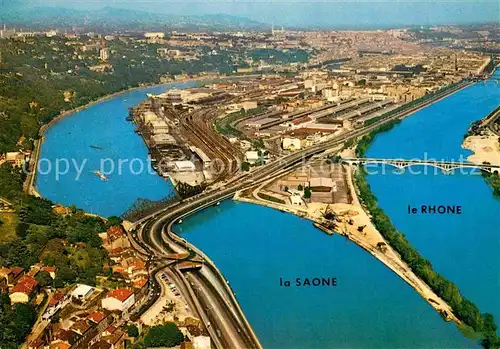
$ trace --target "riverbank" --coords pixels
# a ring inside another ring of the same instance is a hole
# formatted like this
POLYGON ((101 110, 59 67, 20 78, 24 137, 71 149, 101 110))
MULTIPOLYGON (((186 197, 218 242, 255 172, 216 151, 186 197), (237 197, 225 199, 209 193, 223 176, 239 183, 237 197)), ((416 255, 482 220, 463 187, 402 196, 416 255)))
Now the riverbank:
MULTIPOLYGON (((104 102, 110 101, 120 96, 127 94, 132 94, 137 91, 166 88, 180 86, 183 88, 187 85, 198 83, 205 84, 214 81, 240 79, 245 79, 254 76, 240 75, 219 76, 215 75, 201 75, 196 77, 177 80, 175 81, 150 84, 146 84, 122 90, 102 97, 96 100, 79 107, 63 112, 58 115, 48 123, 41 126, 39 132, 39 139, 35 143, 34 148, 29 166, 29 172, 27 178, 23 187, 25 192, 31 195, 42 196, 38 193, 37 186, 36 174, 38 161, 45 140, 45 136, 49 129, 69 117, 78 113, 83 112, 104 102)), ((126 113, 122 116, 125 120, 126 113)), ((129 105, 132 100, 129 100, 129 105)))
POLYGON ((470 136, 465 139, 462 146, 464 149, 468 149, 474 153, 466 158, 469 161, 478 164, 482 164, 486 162, 495 165, 500 165, 500 147, 499 136, 492 134, 485 134, 487 135, 475 136, 470 136))
MULTIPOLYGON (((488 163, 499 166, 500 164, 500 137, 496 125, 496 121, 500 116, 500 107, 498 107, 484 118, 473 123, 469 129, 467 135, 462 144, 462 148, 467 149, 474 153, 466 158, 469 161, 478 164, 488 163)), ((482 174, 489 186, 493 187, 493 194, 496 196, 500 196, 500 177, 498 173, 491 173, 483 172, 482 174)))
MULTIPOLYGON (((422 257, 416 249, 412 247, 406 238, 393 224, 390 219, 378 205, 377 199, 373 193, 366 179, 366 173, 362 168, 356 177, 356 186, 364 206, 371 215, 371 220, 386 240, 398 253, 417 275, 423 281, 445 300, 459 319, 476 333, 482 337, 482 343, 485 348, 498 347, 500 341, 496 333, 497 328, 492 315, 488 313, 481 313, 476 305, 464 297, 456 285, 439 274, 433 268, 431 262, 422 257)), ((382 127, 375 130, 369 135, 362 138, 359 143, 356 152, 359 157, 365 157, 367 148, 370 146, 374 139, 376 134, 387 131, 382 127)))

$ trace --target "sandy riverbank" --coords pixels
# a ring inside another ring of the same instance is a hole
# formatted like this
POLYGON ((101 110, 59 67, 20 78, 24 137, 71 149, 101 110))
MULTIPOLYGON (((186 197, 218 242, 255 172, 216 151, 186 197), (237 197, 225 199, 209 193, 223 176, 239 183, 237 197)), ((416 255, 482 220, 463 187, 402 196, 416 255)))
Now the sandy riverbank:
POLYGON ((337 216, 336 227, 332 233, 336 233, 346 237, 368 252, 389 268, 414 289, 435 309, 448 320, 460 325, 461 321, 453 314, 451 307, 432 290, 425 282, 420 279, 383 238, 372 222, 369 215, 360 204, 354 185, 350 168, 348 168, 348 182, 351 189, 353 204, 344 204, 340 203, 330 204, 312 203, 299 207, 285 204, 274 203, 260 199, 257 194, 266 184, 259 185, 250 195, 243 196, 241 192, 235 195, 234 199, 243 202, 261 205, 297 215, 324 226, 332 223, 324 218, 324 214, 328 210, 332 212, 337 216))
POLYGON ((500 166, 500 149, 499 136, 491 134, 480 136, 470 136, 465 139, 462 145, 462 148, 470 150, 474 153, 467 158, 468 161, 478 164, 483 164, 484 162, 488 162, 491 164, 500 166))

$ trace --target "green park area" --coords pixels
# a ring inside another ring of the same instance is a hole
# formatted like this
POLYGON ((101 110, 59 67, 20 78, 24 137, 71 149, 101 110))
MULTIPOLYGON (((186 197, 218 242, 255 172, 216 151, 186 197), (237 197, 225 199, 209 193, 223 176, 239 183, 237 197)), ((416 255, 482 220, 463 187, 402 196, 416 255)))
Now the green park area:
POLYGON ((10 212, 0 212, 0 243, 8 242, 14 239, 16 235, 16 229, 18 222, 18 217, 16 213, 10 212))

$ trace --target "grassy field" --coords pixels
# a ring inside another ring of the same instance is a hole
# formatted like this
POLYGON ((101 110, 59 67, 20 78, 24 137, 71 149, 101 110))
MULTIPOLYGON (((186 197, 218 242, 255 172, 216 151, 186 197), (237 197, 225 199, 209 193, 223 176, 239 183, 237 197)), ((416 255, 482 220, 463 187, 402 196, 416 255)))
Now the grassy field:
POLYGON ((2 212, 0 215, 0 221, 4 223, 0 225, 0 243, 6 242, 12 240, 16 235, 16 228, 18 220, 18 217, 16 213, 8 213, 2 212))

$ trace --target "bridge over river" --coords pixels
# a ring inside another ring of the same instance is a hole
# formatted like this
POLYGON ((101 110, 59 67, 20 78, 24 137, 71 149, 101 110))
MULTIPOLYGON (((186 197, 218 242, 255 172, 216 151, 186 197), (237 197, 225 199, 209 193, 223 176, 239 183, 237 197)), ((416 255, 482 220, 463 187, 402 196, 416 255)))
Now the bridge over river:
POLYGON ((352 165, 357 165, 376 164, 389 165, 401 169, 406 167, 419 165, 424 166, 433 166, 443 170, 444 171, 452 171, 456 169, 463 168, 477 169, 491 173, 500 174, 500 166, 489 164, 477 164, 468 162, 441 161, 425 159, 419 160, 421 159, 395 159, 373 158, 343 158, 340 162, 352 165))

